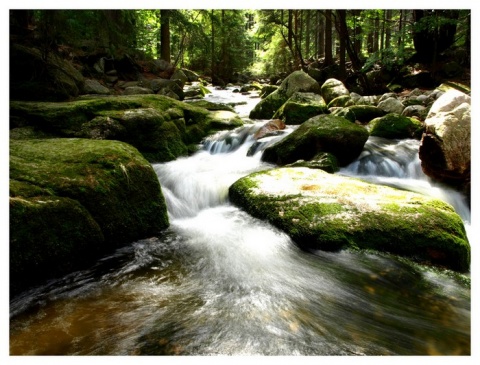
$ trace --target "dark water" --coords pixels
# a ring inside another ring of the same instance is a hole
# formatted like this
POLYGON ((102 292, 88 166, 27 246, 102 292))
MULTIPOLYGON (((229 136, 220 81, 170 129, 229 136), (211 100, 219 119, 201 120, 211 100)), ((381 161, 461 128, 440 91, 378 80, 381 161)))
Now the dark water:
MULTIPOLYGON (((387 255, 345 252, 333 253, 300 251, 284 233, 232 206, 227 199, 228 186, 241 176, 270 166, 259 161, 261 152, 249 157, 245 156, 253 141, 250 134, 261 125, 257 123, 242 130, 220 134, 205 143, 205 149, 191 157, 164 164, 155 165, 169 209, 171 227, 160 236, 132 243, 100 261, 90 269, 74 273, 13 298, 10 303, 10 354, 135 355, 470 355, 470 296, 469 277, 418 265, 406 260, 387 255)), ((373 140, 372 151, 364 154, 359 161, 371 154, 377 156, 383 148, 408 151, 388 156, 400 166, 386 173, 352 165, 340 173, 389 180, 385 183, 419 186, 430 184, 425 177, 402 171, 416 171, 414 158, 404 156, 417 141, 395 143, 373 140)), ((438 188, 449 200, 459 200, 450 193, 438 188)))

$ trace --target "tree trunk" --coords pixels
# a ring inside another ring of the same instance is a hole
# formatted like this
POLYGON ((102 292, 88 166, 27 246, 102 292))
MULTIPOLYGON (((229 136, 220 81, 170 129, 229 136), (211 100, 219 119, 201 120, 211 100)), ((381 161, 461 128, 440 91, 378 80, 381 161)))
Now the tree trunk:
POLYGON ((386 10, 386 15, 385 34, 385 47, 386 49, 390 48, 391 44, 391 28, 392 10, 390 9, 388 10, 386 10))
POLYGON ((310 26, 310 18, 311 14, 309 10, 306 10, 305 13, 306 18, 305 21, 305 57, 309 58, 310 56, 310 35, 311 37, 310 31, 311 33, 310 26))
POLYGON ((325 59, 325 66, 327 66, 333 64, 332 45, 332 25, 331 10, 325 10, 325 53, 324 51, 325 59))
POLYGON ((166 60, 164 61, 170 62, 170 26, 169 24, 170 10, 162 9, 161 12, 161 32, 160 30, 161 36, 161 59, 166 60))
POLYGON ((288 27, 287 34, 287 40, 289 48, 291 49, 293 58, 295 59, 295 52, 293 48, 293 10, 288 10, 288 24, 287 29, 288 27))
POLYGON ((215 74, 215 36, 214 17, 214 11, 212 8, 211 13, 211 73, 212 81, 215 74))
POLYGON ((323 15, 322 15, 320 10, 317 11, 318 21, 318 28, 317 32, 318 36, 318 50, 317 55, 318 57, 326 55, 325 54, 325 36, 326 38, 325 31, 325 24, 323 15))
POLYGON ((379 17, 377 13, 375 20, 374 21, 374 28, 373 47, 373 52, 378 52, 379 48, 379 44, 380 30, 379 31, 380 26, 379 17))
POLYGON ((339 35, 339 57, 340 77, 342 81, 345 81, 346 75, 346 58, 345 51, 346 43, 348 39, 348 31, 346 23, 344 20, 346 19, 346 10, 337 10, 336 25, 337 30, 339 35))
POLYGON ((358 56, 355 52, 353 43, 351 41, 348 31, 346 20, 346 10, 337 10, 338 20, 336 24, 339 25, 338 29, 340 38, 344 43, 346 49, 348 53, 350 59, 352 63, 352 67, 359 77, 361 83, 364 89, 364 92, 369 93, 370 91, 370 86, 367 79, 364 74, 360 72, 362 66, 360 60, 358 56))
POLYGON ((360 36, 362 33, 362 29, 357 19, 361 14, 361 10, 351 10, 352 13, 354 17, 354 39, 353 41, 354 45, 354 49, 356 53, 356 54, 360 55, 361 54, 362 46, 362 38, 361 40, 360 36))

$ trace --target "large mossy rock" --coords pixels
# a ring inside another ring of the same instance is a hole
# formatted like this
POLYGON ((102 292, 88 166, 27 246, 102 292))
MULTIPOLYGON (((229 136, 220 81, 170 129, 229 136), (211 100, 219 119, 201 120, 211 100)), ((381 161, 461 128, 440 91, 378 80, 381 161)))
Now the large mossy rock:
POLYGON ((420 139, 425 128, 423 123, 417 119, 404 116, 395 113, 391 113, 382 117, 374 119, 367 124, 367 130, 369 130, 371 136, 376 136, 385 138, 396 139, 413 138, 420 139))
POLYGON ((323 98, 319 95, 314 93, 296 92, 277 110, 273 117, 275 119, 280 119, 289 125, 298 125, 317 115, 327 113, 327 107, 323 98))
POLYGON ((317 81, 312 78, 306 73, 302 71, 295 71, 283 80, 278 89, 272 92, 258 103, 252 110, 249 115, 249 118, 254 119, 272 119, 277 110, 296 92, 303 92, 320 94, 320 86, 317 81))
POLYGON ((78 96, 83 89, 84 85, 84 79, 81 73, 69 62, 59 57, 52 52, 43 55, 39 49, 31 48, 16 44, 12 44, 10 50, 10 98, 20 100, 37 100, 60 101, 66 100, 78 96))
POLYGON ((233 112, 211 111, 161 95, 134 95, 126 96, 87 97, 75 101, 59 103, 10 101, 10 128, 31 127, 58 137, 80 137, 85 138, 118 140, 126 142, 134 146, 151 162, 163 162, 170 161, 178 157, 187 155, 189 151, 205 137, 219 130, 235 128, 244 124, 241 118, 233 112))
POLYGON ((165 202, 158 179, 152 167, 136 149, 126 143, 114 141, 62 138, 49 139, 11 140, 10 145, 10 263, 11 285, 19 288, 40 279, 68 272, 93 260, 111 249, 139 239, 156 235, 169 225, 165 202))
POLYGON ((263 153, 262 160, 268 162, 280 165, 290 164, 299 160, 304 160, 308 161, 321 152, 327 152, 332 154, 337 158, 339 166, 345 166, 354 160, 361 152, 369 135, 368 131, 363 127, 350 122, 344 118, 323 114, 318 116, 311 118, 302 124, 294 131, 286 137, 273 145, 266 148, 263 153))
POLYGON ((401 255, 423 262, 429 262, 460 271, 468 271, 470 264, 470 248, 463 223, 452 207, 442 201, 414 193, 379 185, 367 183, 361 180, 327 173, 320 170, 304 168, 281 168, 252 174, 237 181, 229 188, 229 195, 232 202, 256 217, 267 221, 285 231, 304 250, 338 250, 342 248, 369 249, 401 255))

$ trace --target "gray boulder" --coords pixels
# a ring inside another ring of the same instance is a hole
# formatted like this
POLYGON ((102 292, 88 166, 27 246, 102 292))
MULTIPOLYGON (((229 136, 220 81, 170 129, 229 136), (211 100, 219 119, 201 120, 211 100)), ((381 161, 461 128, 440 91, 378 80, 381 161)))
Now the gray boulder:
POLYGON ((87 79, 85 82, 83 90, 84 94, 92 94, 107 95, 111 93, 110 89, 100 84, 97 80, 93 80, 87 79))
POLYGON ((386 113, 394 113, 401 114, 405 108, 405 107, 401 101, 396 98, 392 97, 390 97, 378 103, 378 108, 382 110, 386 113))
POLYGON ((441 96, 432 106, 425 120, 426 132, 423 136, 419 152, 423 171, 429 176, 437 180, 453 185, 462 187, 469 190, 470 181, 471 149, 471 97, 457 90, 451 89, 441 96))
POLYGON ((336 79, 331 78, 325 81, 321 87, 321 94, 327 104, 334 99, 340 96, 346 95, 350 95, 350 93, 343 83, 336 79))
POLYGON ((153 90, 152 89, 136 86, 126 87, 123 93, 125 95, 131 95, 150 94, 154 94, 153 90))

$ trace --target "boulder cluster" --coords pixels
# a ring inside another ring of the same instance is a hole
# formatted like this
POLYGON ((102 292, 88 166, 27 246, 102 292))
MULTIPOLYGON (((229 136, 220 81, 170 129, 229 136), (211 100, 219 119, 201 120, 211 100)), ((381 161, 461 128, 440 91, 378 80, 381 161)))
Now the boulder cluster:
MULTIPOLYGON (((194 152, 205 137, 217 131, 242 126, 244 122, 229 105, 212 104, 202 99, 208 91, 199 77, 191 71, 173 68, 160 60, 152 63, 149 78, 128 58, 116 61, 101 58, 92 66, 98 77, 85 77, 68 62, 52 55, 46 59, 39 51, 16 45, 12 49, 10 120, 10 270, 12 291, 20 290, 40 280, 71 271, 111 249, 132 241, 154 235, 169 225, 164 198, 151 162, 167 162, 194 152)), ((381 197, 390 196, 388 203, 373 203, 342 194, 358 183, 331 179, 333 173, 357 158, 370 135, 388 138, 421 138, 420 155, 424 171, 434 178, 469 192, 470 174, 470 97, 448 85, 429 91, 415 89, 404 95, 362 96, 349 91, 342 82, 331 78, 321 85, 303 71, 295 71, 278 85, 244 85, 238 93, 260 88, 261 99, 250 114, 250 118, 270 120, 254 137, 261 143, 263 137, 280 132, 287 125, 300 125, 290 135, 264 150, 262 160, 284 167, 244 178, 230 188, 231 200, 252 213, 281 227, 305 248, 336 249, 343 246, 370 248, 412 256, 460 270, 469 269, 469 248, 462 222, 446 204, 405 193, 401 197, 390 191, 381 190, 381 197), (296 193, 276 191, 274 187, 285 180, 293 180, 296 193), (395 229, 403 218, 405 230, 395 229), (357 204, 345 204, 346 200, 358 200, 357 204), (383 234, 383 240, 371 239, 383 234)), ((362 186, 359 191, 367 191, 372 188, 362 186)))
POLYGON ((292 133, 264 150, 262 159, 279 167, 249 175, 235 182, 228 191, 232 202, 258 218, 266 220, 288 233, 301 248, 308 250, 368 249, 408 257, 415 260, 467 272, 470 266, 470 247, 462 220, 452 207, 439 200, 415 193, 377 185, 335 174, 339 166, 346 166, 359 156, 369 136, 397 139, 414 138, 421 140, 420 156, 425 174, 443 182, 454 182, 468 194, 470 178, 470 96, 446 84, 434 90, 424 91, 416 89, 402 95, 392 93, 376 96, 363 96, 350 92, 340 80, 328 79, 321 86, 305 73, 298 71, 290 75, 275 89, 263 94, 263 98, 250 113, 250 118, 265 119, 300 125, 292 133))

